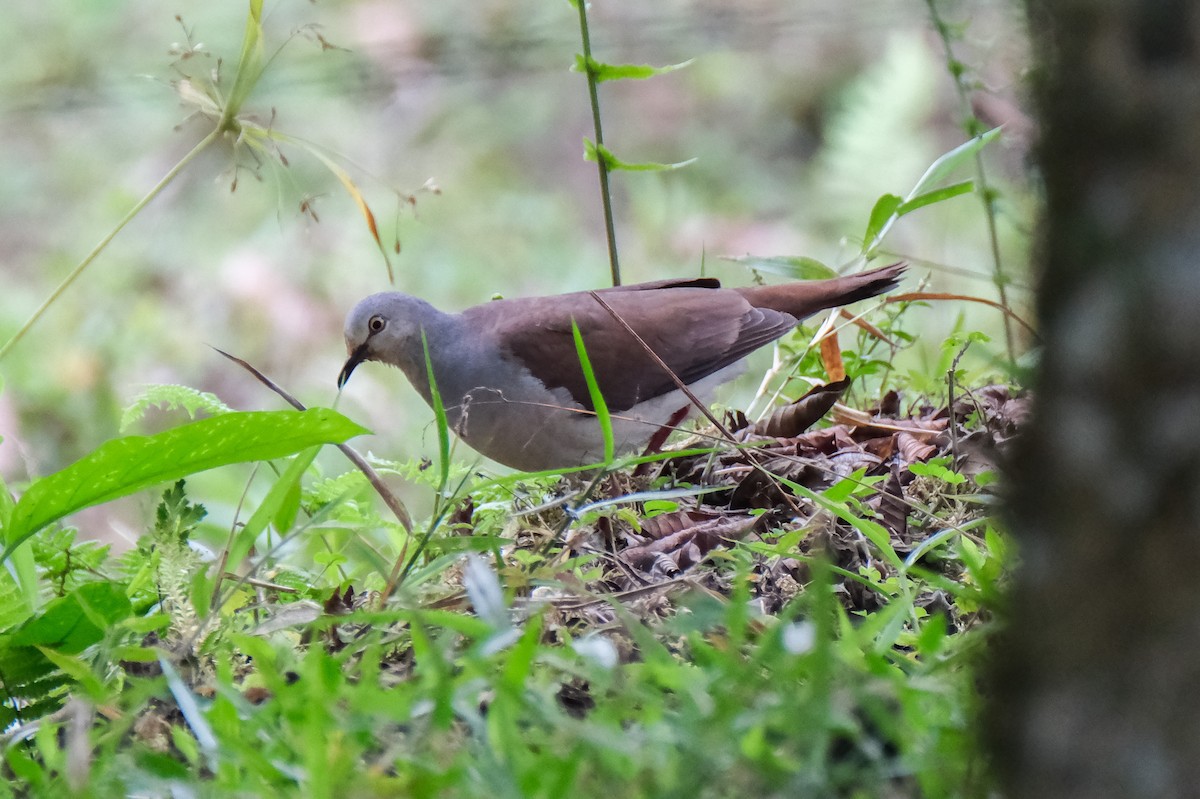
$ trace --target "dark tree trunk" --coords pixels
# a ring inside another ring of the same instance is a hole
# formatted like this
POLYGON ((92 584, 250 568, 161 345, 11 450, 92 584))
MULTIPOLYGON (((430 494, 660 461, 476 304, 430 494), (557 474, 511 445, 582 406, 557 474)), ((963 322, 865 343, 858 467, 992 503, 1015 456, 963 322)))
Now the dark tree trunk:
POLYGON ((1039 154, 1048 199, 1042 228, 1040 318, 1046 348, 1036 387, 1034 419, 1013 464, 1011 518, 1021 561, 992 688, 991 733, 1000 771, 1013 797, 1200 797, 1200 518, 1200 10, 1182 0, 1030 0, 1030 19, 1039 65, 1037 101, 1043 134, 1039 154))

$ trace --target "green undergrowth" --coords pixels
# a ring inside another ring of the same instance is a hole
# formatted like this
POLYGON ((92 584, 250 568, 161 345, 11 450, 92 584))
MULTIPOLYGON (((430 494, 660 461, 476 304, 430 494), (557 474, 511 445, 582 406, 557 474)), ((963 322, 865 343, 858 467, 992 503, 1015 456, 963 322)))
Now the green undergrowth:
MULTIPOLYGON (((462 465, 374 463, 379 474, 428 484, 443 502, 410 532, 383 511, 361 471, 323 477, 311 463, 311 440, 296 432, 287 443, 297 454, 268 461, 240 523, 222 535, 205 522, 206 511, 180 479, 163 493, 152 525, 131 550, 115 555, 58 520, 81 503, 79 490, 43 491, 40 484, 90 486, 105 475, 132 488, 149 479, 176 479, 182 464, 146 455, 205 424, 242 425, 248 441, 280 429, 272 414, 238 414, 208 401, 212 417, 151 436, 119 440, 57 474, 35 481, 1 516, 12 553, 0 578, 0 654, 6 795, 387 796, 975 796, 987 793, 987 768, 976 744, 976 664, 986 649, 1007 553, 987 510, 987 471, 966 478, 944 460, 914 465, 907 534, 898 539, 866 505, 880 483, 859 471, 817 492, 782 478, 815 514, 806 519, 779 517, 751 535, 727 535, 698 561, 666 573, 622 559, 633 551, 623 536, 643 534, 701 488, 662 476, 641 483, 620 467, 599 484, 553 476, 489 479, 462 465), (42 494, 35 527, 25 498, 42 494)), ((212 445, 203 466, 258 459, 254 452, 212 445)), ((353 433, 330 411, 313 420, 330 442, 353 433)), ((160 403, 187 407, 175 387, 150 391, 160 403)))

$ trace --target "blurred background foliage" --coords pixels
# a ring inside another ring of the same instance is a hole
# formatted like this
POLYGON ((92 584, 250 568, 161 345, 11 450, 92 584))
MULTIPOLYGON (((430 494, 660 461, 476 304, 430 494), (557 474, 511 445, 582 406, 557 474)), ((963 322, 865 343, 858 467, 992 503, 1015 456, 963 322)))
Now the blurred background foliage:
MULTIPOLYGON (((739 284, 756 278, 721 255, 805 255, 836 267, 852 259, 877 196, 908 191, 933 159, 965 139, 965 114, 926 5, 920 2, 803 0, 599 0, 591 8, 593 55, 607 63, 696 63, 666 76, 601 85, 606 142, 625 161, 697 162, 666 174, 617 174, 612 181, 625 282, 708 273, 739 284)), ((265 19, 271 63, 247 107, 259 121, 338 153, 373 208, 392 253, 397 287, 450 310, 503 295, 556 292, 606 285, 609 278, 595 167, 581 158, 591 123, 584 77, 568 70, 580 48, 576 12, 563 0, 274 0, 265 19)), ((310 405, 331 405, 342 359, 341 319, 359 297, 388 288, 384 263, 353 202, 326 169, 302 148, 282 146, 287 162, 251 159, 228 144, 211 149, 140 215, 0 365, 0 475, 12 485, 58 469, 117 434, 121 410, 149 383, 182 383, 215 393, 237 409, 279 408, 280 402, 207 346, 217 346, 249 360, 310 405)), ((235 64, 247 10, 244 1, 10 0, 0 32, 0 170, 1 336, 7 339, 93 245, 209 129, 182 105, 172 83, 235 64)), ((953 31, 955 54, 972 86, 971 103, 985 126, 1005 125, 1002 141, 984 152, 990 179, 999 193, 999 241, 1019 314, 1029 306, 1026 271, 1033 201, 1027 158, 1030 129, 1019 107, 1027 52, 1020 6, 1005 0, 962 0, 937 6, 953 31)), ((909 284, 995 298, 990 247, 981 203, 969 195, 904 217, 884 244, 887 251, 914 263, 909 284)), ((358 371, 340 408, 377 432, 357 445, 399 459, 433 451, 432 415, 396 371, 375 367, 358 371)), ((920 344, 906 356, 907 368, 928 376, 943 340, 957 325, 987 332, 1002 352, 1000 315, 983 307, 943 303, 908 315, 920 344)), ((247 474, 224 470, 198 491, 216 527, 227 529, 247 474)), ((152 499, 103 508, 87 534, 135 537, 152 499)), ((975 351, 977 369, 1000 372, 985 350, 975 351)), ((137 429, 153 431, 178 419, 148 418, 137 429)))

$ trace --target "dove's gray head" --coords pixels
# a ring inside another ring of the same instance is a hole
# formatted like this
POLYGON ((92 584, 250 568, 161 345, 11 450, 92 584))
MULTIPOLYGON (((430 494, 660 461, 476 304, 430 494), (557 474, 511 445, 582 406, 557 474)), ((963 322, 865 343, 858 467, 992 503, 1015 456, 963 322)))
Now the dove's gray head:
POLYGON ((347 382, 355 368, 364 361, 379 361, 402 368, 406 372, 418 363, 423 364, 421 331, 442 314, 424 301, 402 293, 390 292, 372 295, 359 302, 347 316, 344 330, 348 358, 338 378, 339 389, 347 382))

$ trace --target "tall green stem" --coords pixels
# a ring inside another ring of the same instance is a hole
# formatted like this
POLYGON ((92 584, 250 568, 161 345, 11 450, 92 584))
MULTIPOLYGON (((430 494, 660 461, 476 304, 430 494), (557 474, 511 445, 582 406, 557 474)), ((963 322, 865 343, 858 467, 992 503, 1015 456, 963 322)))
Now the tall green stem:
POLYGON ((587 4, 586 0, 574 0, 579 12, 584 61, 589 91, 597 153, 597 163, 609 253, 612 282, 615 287, 621 284, 618 256, 608 176, 608 169, 603 150, 603 138, 596 77, 591 56, 590 39, 586 10, 587 4))
MULTIPOLYGON (((997 230, 995 196, 988 182, 982 155, 977 149, 974 156, 978 194, 984 207, 993 263, 993 281, 996 286, 1000 303, 1006 310, 1011 310, 1007 290, 1008 278, 1003 267, 997 230)), ((959 102, 969 122, 969 135, 977 137, 980 133, 980 124, 972 109, 963 66, 954 56, 951 40, 951 31, 937 9, 936 0, 925 0, 932 23, 941 41, 946 64, 954 80, 959 102)), ((1015 361, 1016 353, 1013 329, 1008 313, 1002 316, 1009 359, 1015 361)))

